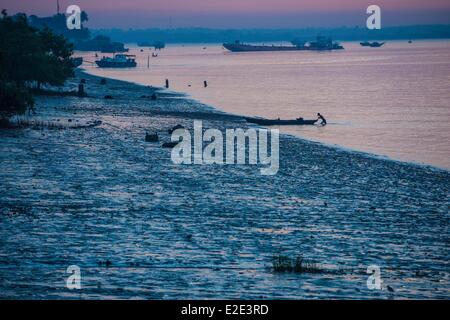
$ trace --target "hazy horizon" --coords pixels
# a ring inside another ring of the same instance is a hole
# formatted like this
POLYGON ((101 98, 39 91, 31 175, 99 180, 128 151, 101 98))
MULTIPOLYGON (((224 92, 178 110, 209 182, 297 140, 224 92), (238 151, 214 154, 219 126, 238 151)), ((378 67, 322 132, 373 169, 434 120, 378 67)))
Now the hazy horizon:
MULTIPOLYGON (((86 25, 90 28, 119 28, 123 29, 132 28, 179 28, 194 27, 217 28, 291 28, 357 26, 364 26, 367 16, 365 12, 367 6, 372 3, 359 0, 342 0, 338 1, 310 0, 248 0, 244 2, 236 0, 221 1, 213 0, 172 0, 158 1, 132 0, 126 1, 110 0, 86 1, 88 0, 70 1, 60 0, 60 11, 64 12, 68 5, 76 4, 89 14, 89 21, 86 25)), ((382 8, 382 26, 392 26, 426 24, 450 24, 450 2, 445 0, 433 0, 425 2, 417 0, 380 0, 375 3, 382 8)), ((9 14, 24 12, 29 15, 48 16, 56 13, 57 0, 24 0, 19 3, 11 0, 0 0, 0 8, 6 8, 9 14)))

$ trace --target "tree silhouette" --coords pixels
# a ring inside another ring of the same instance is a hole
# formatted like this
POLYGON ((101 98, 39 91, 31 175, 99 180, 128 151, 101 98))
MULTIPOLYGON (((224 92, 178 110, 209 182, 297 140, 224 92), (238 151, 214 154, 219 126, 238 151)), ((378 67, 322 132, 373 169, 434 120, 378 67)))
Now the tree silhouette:
POLYGON ((6 119, 17 113, 23 113, 34 104, 29 89, 33 86, 39 87, 43 84, 56 85, 62 85, 68 77, 73 76, 73 67, 70 60, 74 47, 61 35, 56 35, 48 28, 38 30, 30 26, 26 14, 19 14, 12 17, 7 15, 6 11, 2 9, 0 20, 0 119, 6 119))

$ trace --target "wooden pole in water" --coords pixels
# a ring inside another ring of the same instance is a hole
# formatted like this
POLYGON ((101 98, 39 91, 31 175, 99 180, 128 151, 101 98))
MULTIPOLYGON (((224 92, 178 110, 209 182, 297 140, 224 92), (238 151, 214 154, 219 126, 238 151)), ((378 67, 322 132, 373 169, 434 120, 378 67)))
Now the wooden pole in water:
POLYGON ((83 97, 85 95, 84 90, 84 86, 83 84, 79 84, 78 89, 78 96, 83 97))
POLYGON ((167 78, 165 81, 165 87, 168 88, 169 88, 169 81, 167 78))

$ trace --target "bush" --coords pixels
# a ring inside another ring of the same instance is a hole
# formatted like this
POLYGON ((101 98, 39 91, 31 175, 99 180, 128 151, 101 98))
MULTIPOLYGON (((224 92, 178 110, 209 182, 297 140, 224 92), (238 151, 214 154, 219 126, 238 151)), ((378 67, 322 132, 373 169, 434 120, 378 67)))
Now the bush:
POLYGON ((0 82, 0 121, 4 122, 9 118, 14 115, 19 114, 23 114, 31 107, 33 107, 34 103, 32 96, 29 91, 25 88, 21 88, 17 87, 14 83, 8 83, 0 82))
POLYGON ((54 85, 63 85, 67 78, 73 76, 73 66, 70 59, 74 48, 63 36, 54 34, 47 28, 39 30, 32 27, 28 24, 28 18, 23 14, 18 14, 13 17, 8 16, 5 10, 2 10, 0 18, 0 118, 4 121, 16 114, 23 114, 29 108, 33 106, 33 101, 30 91, 30 86, 36 84, 38 88, 43 84, 54 85))

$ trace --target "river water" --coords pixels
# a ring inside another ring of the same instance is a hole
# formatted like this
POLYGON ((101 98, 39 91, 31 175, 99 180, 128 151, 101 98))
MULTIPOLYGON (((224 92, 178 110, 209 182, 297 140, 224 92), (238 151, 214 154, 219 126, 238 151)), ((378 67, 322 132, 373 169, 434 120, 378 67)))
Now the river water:
MULTIPOLYGON (((329 126, 294 126, 281 128, 283 132, 313 140, 405 161, 429 164, 446 169, 450 168, 450 53, 450 41, 393 41, 380 48, 361 47, 357 42, 343 42, 345 50, 333 52, 266 52, 232 53, 225 50, 220 44, 192 45, 170 45, 152 58, 150 49, 131 46, 130 54, 137 54, 138 67, 134 69, 100 69, 86 62, 84 66, 90 73, 148 85, 163 86, 166 78, 170 80, 170 89, 186 93, 202 102, 232 113, 270 118, 315 118, 318 111, 327 118, 329 126), (203 80, 208 81, 208 87, 204 89, 203 80)), ((86 61, 95 61, 94 52, 82 53, 86 61)))

